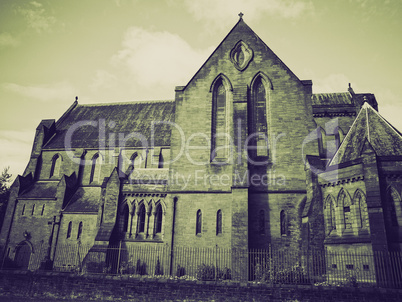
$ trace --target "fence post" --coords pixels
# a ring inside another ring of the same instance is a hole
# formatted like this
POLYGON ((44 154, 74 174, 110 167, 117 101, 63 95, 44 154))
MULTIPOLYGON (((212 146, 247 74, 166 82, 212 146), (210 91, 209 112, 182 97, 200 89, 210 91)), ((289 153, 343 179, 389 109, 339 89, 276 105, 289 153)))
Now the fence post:
POLYGON ((119 246, 118 261, 117 260, 116 274, 120 273, 119 272, 120 261, 121 251, 121 242, 122 242, 120 239, 119 246))
POLYGON ((218 279, 218 275, 217 277, 218 273, 218 246, 216 243, 215 258, 215 281, 219 280, 218 279))

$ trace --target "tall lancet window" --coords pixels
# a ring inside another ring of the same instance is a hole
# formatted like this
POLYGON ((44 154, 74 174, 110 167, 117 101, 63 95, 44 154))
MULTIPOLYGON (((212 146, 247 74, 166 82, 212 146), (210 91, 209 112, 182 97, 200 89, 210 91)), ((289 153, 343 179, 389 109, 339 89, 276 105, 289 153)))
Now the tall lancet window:
POLYGON ((202 230, 202 213, 200 209, 197 211, 196 220, 196 234, 201 234, 202 230))
POLYGON ((162 207, 159 203, 159 205, 157 205, 155 213, 155 233, 161 233, 162 229, 162 207))
POLYGON ((267 100, 266 95, 266 90, 263 81, 260 76, 256 81, 253 88, 254 104, 254 115, 255 135, 256 149, 257 147, 256 154, 258 156, 268 156, 268 150, 267 127, 267 115, 266 104, 267 100))
POLYGON ((141 204, 139 209, 138 218, 138 226, 137 224, 138 233, 143 233, 145 230, 145 221, 146 215, 145 208, 144 204, 141 204))
POLYGON ((226 119, 227 111, 226 101, 227 95, 226 90, 221 79, 216 84, 213 93, 213 106, 212 133, 212 148, 211 159, 214 160, 224 159, 226 157, 227 147, 227 117, 226 119))

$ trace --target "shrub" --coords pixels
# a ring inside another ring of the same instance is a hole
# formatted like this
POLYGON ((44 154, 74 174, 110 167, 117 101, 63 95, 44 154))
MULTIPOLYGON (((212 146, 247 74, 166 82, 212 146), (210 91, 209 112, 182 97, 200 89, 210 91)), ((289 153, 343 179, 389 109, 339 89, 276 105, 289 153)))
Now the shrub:
POLYGON ((217 273, 217 278, 221 280, 231 280, 232 278, 231 274, 231 270, 229 268, 225 267, 221 270, 218 268, 217 273))
POLYGON ((155 266, 155 270, 154 275, 158 276, 159 275, 163 275, 163 269, 161 267, 160 261, 158 256, 157 262, 155 266))
POLYGON ((198 280, 214 280, 215 278, 215 268, 213 265, 209 266, 210 265, 201 264, 203 265, 199 265, 197 271, 196 275, 198 280))
POLYGON ((145 262, 141 263, 141 260, 139 259, 137 260, 136 269, 136 274, 143 275, 147 275, 147 270, 146 272, 147 267, 145 262))
POLYGON ((309 284, 310 280, 306 274, 301 266, 297 264, 291 267, 284 267, 280 268, 274 267, 270 267, 264 262, 262 263, 256 263, 254 270, 254 277, 256 281, 263 282, 268 282, 278 284, 309 284))
POLYGON ((185 276, 186 272, 184 267, 182 267, 179 265, 177 265, 176 276, 179 277, 185 276))
POLYGON ((215 271, 215 266, 213 265, 207 265, 203 264, 198 266, 196 276, 198 280, 215 280, 215 272, 216 274, 216 279, 225 280, 229 280, 232 278, 231 275, 231 271, 229 268, 225 267, 223 269, 217 268, 215 271))

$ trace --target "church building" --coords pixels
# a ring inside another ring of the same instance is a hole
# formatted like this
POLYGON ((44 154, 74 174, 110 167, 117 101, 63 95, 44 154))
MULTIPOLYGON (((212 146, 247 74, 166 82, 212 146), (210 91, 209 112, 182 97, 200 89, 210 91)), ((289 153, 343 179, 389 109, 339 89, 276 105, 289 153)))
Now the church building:
POLYGON ((127 102, 123 103, 81 104, 76 100, 58 120, 42 120, 36 129, 31 155, 25 171, 13 184, 0 236, 0 254, 3 266, 10 262, 20 268, 35 270, 46 260, 54 268, 69 267, 69 257, 57 257, 65 247, 79 244, 88 247, 83 257, 89 258, 95 255, 99 261, 108 261, 104 250, 114 245, 127 248, 146 247, 150 249, 183 247, 218 248, 238 251, 241 256, 254 249, 272 249, 297 252, 312 250, 373 252, 378 251, 400 251, 402 246, 402 135, 379 114, 375 96, 370 93, 355 93, 350 84, 340 93, 313 93, 313 81, 299 79, 244 21, 240 13, 240 19, 197 72, 184 86, 175 86, 175 100, 127 102), (44 250, 42 260, 32 256, 44 250))

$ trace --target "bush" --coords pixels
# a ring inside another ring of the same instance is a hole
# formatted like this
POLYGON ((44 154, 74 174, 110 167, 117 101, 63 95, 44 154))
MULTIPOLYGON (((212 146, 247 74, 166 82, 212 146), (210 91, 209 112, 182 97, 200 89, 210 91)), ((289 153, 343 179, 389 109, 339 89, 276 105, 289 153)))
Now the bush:
POLYGON ((298 265, 293 266, 293 267, 280 270, 275 273, 274 273, 272 282, 274 283, 285 284, 306 284, 310 283, 310 279, 306 276, 302 267, 298 265))
POLYGON ((101 263, 92 261, 88 261, 86 264, 85 269, 86 272, 91 273, 107 273, 108 268, 104 267, 104 263, 101 263))
POLYGON ((179 265, 177 265, 176 276, 179 277, 185 276, 186 272, 184 267, 182 267, 179 265))
POLYGON ((297 264, 291 267, 279 268, 274 267, 270 268, 266 263, 256 263, 254 270, 254 276, 256 281, 262 282, 266 282, 278 284, 309 284, 310 280, 306 274, 301 266, 297 264))
POLYGON ((213 265, 207 265, 203 264, 199 266, 198 265, 196 276, 198 280, 215 280, 215 272, 216 274, 216 279, 223 280, 229 280, 232 278, 231 275, 231 271, 230 269, 226 267, 222 269, 222 270, 218 268, 215 270, 215 266, 213 265))
POLYGON ((210 266, 203 264, 199 266, 198 267, 196 275, 198 280, 214 280, 215 278, 215 267, 212 265, 210 266))
POLYGON ((232 278, 231 274, 231 270, 229 268, 225 267, 221 270, 218 268, 217 273, 217 278, 221 280, 231 280, 232 278))
POLYGON ((136 274, 143 275, 147 275, 147 267, 145 262, 141 263, 141 260, 139 259, 137 260, 136 269, 136 274))
POLYGON ((158 256, 157 262, 155 266, 155 270, 154 275, 158 276, 159 275, 163 275, 163 269, 161 267, 160 261, 158 256))

